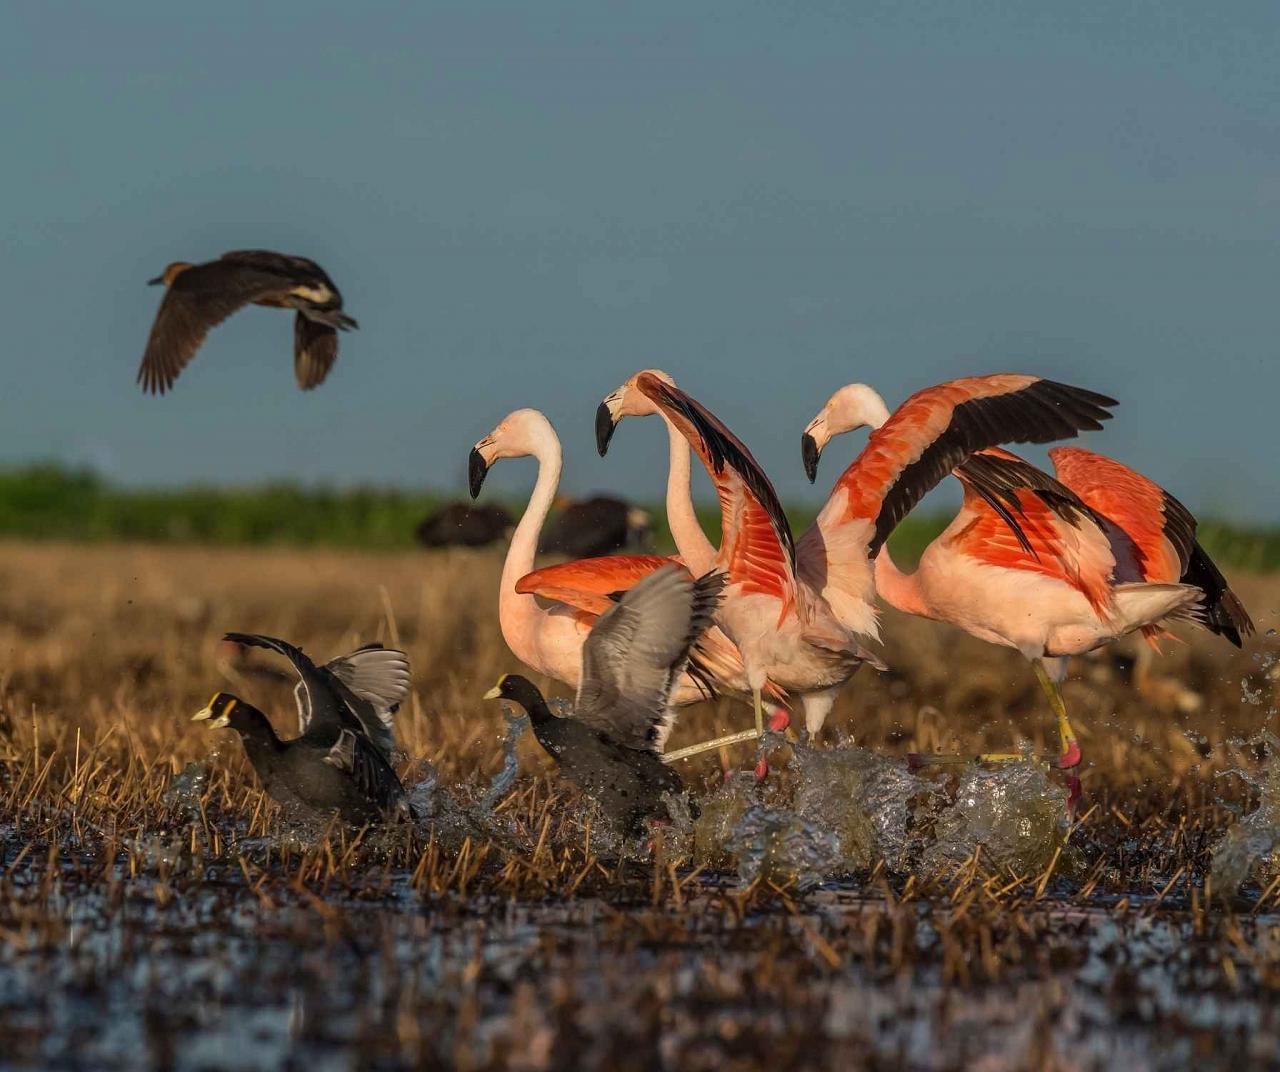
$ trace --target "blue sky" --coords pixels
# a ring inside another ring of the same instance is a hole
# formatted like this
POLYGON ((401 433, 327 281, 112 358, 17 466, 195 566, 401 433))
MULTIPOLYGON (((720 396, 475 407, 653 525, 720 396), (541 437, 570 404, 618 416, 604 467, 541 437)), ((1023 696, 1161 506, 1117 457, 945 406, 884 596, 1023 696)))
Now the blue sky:
MULTIPOLYGON (((267 477, 461 488, 467 449, 508 410, 531 405, 548 413, 565 440, 567 488, 658 496, 666 450, 656 422, 624 425, 607 460, 595 458, 591 430, 595 404, 634 369, 663 366, 747 440, 786 497, 808 496, 797 445, 803 425, 837 385, 862 379, 896 402, 915 389, 959 374, 1011 370, 1048 374, 1122 399, 1114 424, 1087 442, 1145 470, 1203 513, 1280 522, 1273 428, 1279 395, 1280 6, 1178 3, 1031 5, 989 3, 617 4, 178 4, 170 3, 18 4, 7 9, 0 47, 0 122, 5 132, 0 267, 6 337, 0 364, 0 465, 51 457, 92 464, 123 483, 243 482, 267 477), (251 245, 310 255, 328 268, 360 323, 326 385, 306 396, 293 387, 289 317, 251 309, 215 331, 169 397, 145 398, 132 382, 159 294, 143 283, 172 259, 201 260, 251 245)), ((529 486, 528 465, 495 471, 495 486, 510 493, 529 486)), ((820 482, 831 480, 854 443, 832 450, 820 482)))

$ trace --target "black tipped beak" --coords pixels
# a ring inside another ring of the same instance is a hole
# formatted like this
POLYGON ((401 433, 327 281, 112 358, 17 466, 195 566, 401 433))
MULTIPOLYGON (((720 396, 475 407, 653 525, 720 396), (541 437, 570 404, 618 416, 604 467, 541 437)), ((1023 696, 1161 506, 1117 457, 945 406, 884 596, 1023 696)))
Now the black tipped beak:
POLYGON ((478 497, 488 471, 488 466, 483 457, 477 449, 473 448, 469 456, 469 485, 470 495, 474 500, 478 497))
POLYGON ((146 284, 150 286, 162 284, 164 281, 163 275, 161 275, 148 280, 146 284))
POLYGON ((599 455, 603 458, 607 453, 608 447, 616 426, 607 404, 602 402, 596 411, 595 424, 596 443, 599 455))
POLYGON ((808 433, 803 433, 802 438, 802 458, 806 475, 810 483, 814 482, 816 478, 821 452, 814 438, 808 433))

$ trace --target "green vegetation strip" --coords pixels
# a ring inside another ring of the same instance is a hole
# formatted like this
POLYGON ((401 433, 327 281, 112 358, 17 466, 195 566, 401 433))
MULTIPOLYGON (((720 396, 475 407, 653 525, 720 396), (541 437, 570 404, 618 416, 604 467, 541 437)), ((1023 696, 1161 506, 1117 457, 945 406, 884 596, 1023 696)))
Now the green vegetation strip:
MULTIPOLYGON (((383 488, 334 489, 283 482, 238 488, 198 487, 153 490, 118 488, 90 470, 40 465, 0 471, 0 536, 85 541, 134 541, 236 545, 324 546, 372 549, 403 549, 413 547, 415 526, 448 497, 383 488)), ((1200 528, 1201 542, 1224 565, 1266 573, 1280 568, 1280 530, 1247 529, 1207 520, 1200 528)), ((948 522, 946 516, 910 517, 900 525, 891 542, 894 553, 911 563, 948 522)), ((660 551, 672 548, 662 509, 653 509, 655 548, 660 551)), ((800 533, 814 520, 813 508, 789 510, 793 527, 800 533)), ((705 527, 714 540, 718 535, 718 513, 700 511, 705 527)), ((522 504, 510 503, 515 512, 522 504)))

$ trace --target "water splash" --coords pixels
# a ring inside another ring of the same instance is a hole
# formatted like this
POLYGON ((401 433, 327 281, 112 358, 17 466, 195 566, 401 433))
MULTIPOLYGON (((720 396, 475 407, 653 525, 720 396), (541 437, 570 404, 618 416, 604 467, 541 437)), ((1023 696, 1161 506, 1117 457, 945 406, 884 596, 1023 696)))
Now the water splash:
POLYGON ((432 764, 424 762, 420 770, 421 778, 406 788, 406 795, 412 813, 418 820, 426 820, 432 817, 436 809, 436 795, 439 788, 439 775, 432 764))
POLYGON ((1258 792, 1259 806, 1239 820, 1216 845, 1212 853, 1211 876, 1214 890, 1225 896, 1234 896, 1243 883, 1252 877, 1265 887, 1280 874, 1280 762, 1276 758, 1280 753, 1280 739, 1267 730, 1248 743, 1264 752, 1269 761, 1256 773, 1237 768, 1225 773, 1239 777, 1258 792))
POLYGON ((744 886, 759 881, 805 890, 828 878, 846 870, 841 840, 837 833, 807 821, 793 811, 757 805, 748 808, 734 827, 725 847, 736 858, 740 881, 744 886))
POLYGON ((663 826, 664 848, 669 857, 678 860, 687 858, 692 854, 695 835, 695 823, 700 814, 685 793, 664 792, 661 797, 671 821, 663 826))
POLYGON ((507 725, 506 735, 503 744, 503 766, 493 778, 480 803, 480 811, 486 815, 491 815, 493 809, 512 786, 519 772, 519 764, 517 749, 521 738, 530 725, 529 716, 522 714, 514 715, 505 704, 502 712, 507 725))
POLYGON ((719 867, 731 865, 734 859, 728 845, 735 828, 750 807, 755 806, 759 800, 759 785, 751 772, 735 772, 727 777, 724 783, 711 793, 699 801, 700 813, 693 827, 693 853, 695 863, 702 866, 719 867))
POLYGON ((793 809, 800 818, 837 833, 846 870, 868 869, 879 856, 893 870, 906 870, 916 849, 916 808, 921 795, 933 793, 931 784, 911 773, 904 763, 852 745, 823 750, 799 742, 794 746, 791 767, 797 777, 793 809))
POLYGON ((1246 705, 1255 706, 1260 706, 1264 701, 1265 693, 1265 689, 1261 686, 1256 689, 1252 687, 1248 678, 1242 678, 1240 682, 1241 694, 1241 703, 1246 705))
POLYGON ((201 760, 189 762, 171 781, 162 798, 167 806, 183 809, 189 813, 198 815, 201 801, 208 785, 209 769, 207 761, 201 760))
POLYGON ((934 827, 934 839, 922 855, 921 863, 924 873, 947 878, 980 853, 979 864, 984 871, 1030 876, 1044 870, 1064 841, 1068 825, 1066 810, 1067 790, 1053 781, 1039 764, 1013 762, 994 767, 968 767, 962 772, 954 801, 938 814, 934 827))
POLYGON ((406 787, 406 794, 414 821, 422 828, 430 828, 445 847, 455 850, 468 837, 477 833, 477 826, 464 805, 450 789, 440 784, 438 771, 430 764, 425 762, 420 769, 420 776, 417 781, 406 787))

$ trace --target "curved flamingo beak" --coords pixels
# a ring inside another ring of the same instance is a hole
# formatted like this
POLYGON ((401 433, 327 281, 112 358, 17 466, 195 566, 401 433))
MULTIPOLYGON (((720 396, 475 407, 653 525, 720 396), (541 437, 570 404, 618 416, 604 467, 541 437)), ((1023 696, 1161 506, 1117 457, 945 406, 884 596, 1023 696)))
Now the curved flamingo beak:
POLYGON ((469 489, 472 500, 477 498, 487 475, 488 465, 479 450, 473 447, 470 453, 468 465, 469 489))
POLYGON ((816 440, 808 431, 802 435, 801 448, 803 464, 806 475, 810 483, 815 482, 822 449, 818 445, 816 440))
POLYGON ((600 456, 604 457, 607 453, 609 443, 616 428, 616 424, 607 402, 602 402, 597 409, 595 419, 595 432, 597 449, 600 456))

